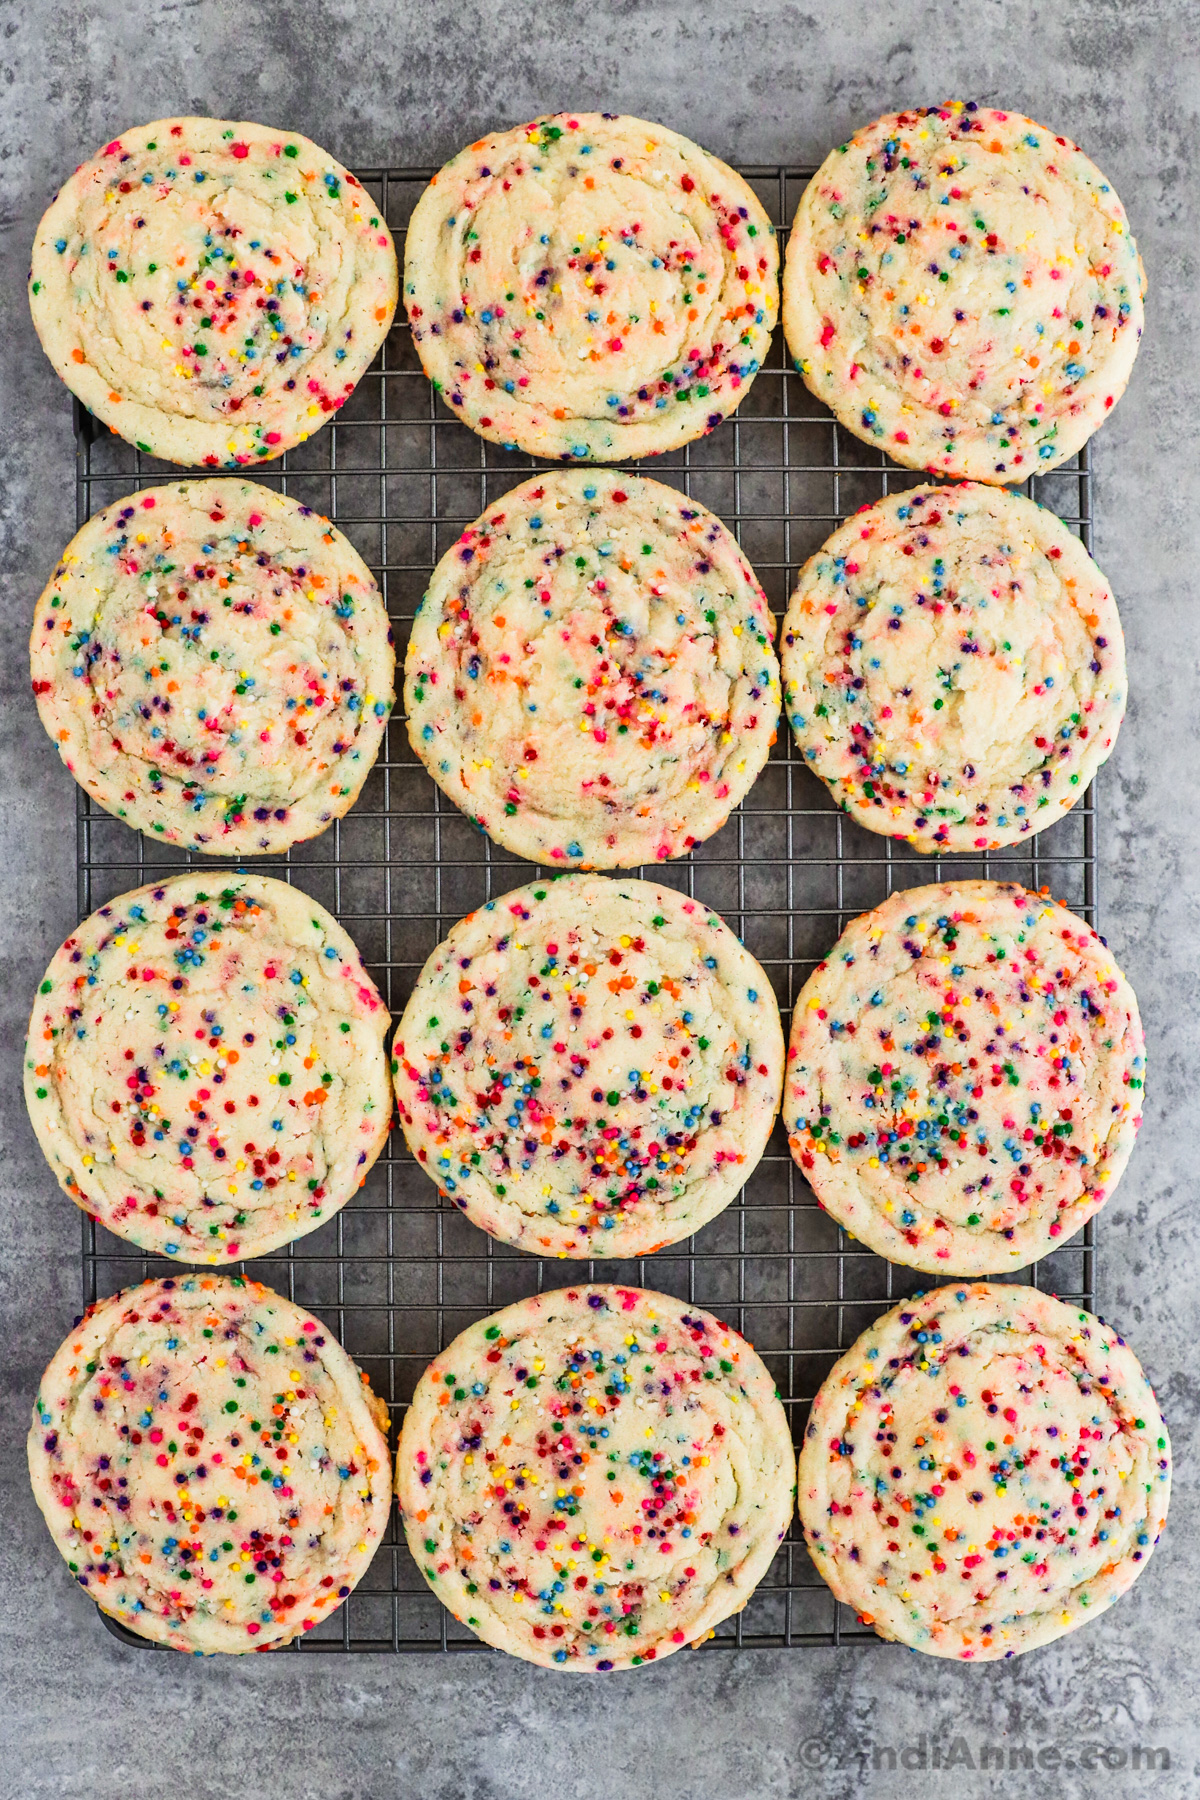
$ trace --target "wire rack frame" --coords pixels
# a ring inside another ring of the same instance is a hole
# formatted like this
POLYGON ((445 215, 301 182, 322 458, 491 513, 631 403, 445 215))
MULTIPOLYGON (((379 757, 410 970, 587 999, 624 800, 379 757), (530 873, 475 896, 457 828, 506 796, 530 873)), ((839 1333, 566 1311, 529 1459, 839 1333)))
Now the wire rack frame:
MULTIPOLYGON (((320 1230, 245 1269, 325 1318, 389 1404, 394 1435, 421 1370, 465 1325, 509 1301, 586 1276, 663 1289, 714 1312, 748 1337, 772 1369, 799 1444, 811 1398, 834 1361, 876 1316, 929 1279, 885 1262, 852 1240, 818 1206, 777 1125, 765 1156, 735 1203, 693 1238, 644 1259, 586 1264, 543 1261, 496 1243, 440 1199, 395 1132, 359 1195, 320 1230)), ((718 909, 769 972, 787 1025, 797 990, 851 918, 896 890, 954 876, 1011 879, 1050 890, 1094 925, 1097 921, 1097 809, 1094 783, 1069 815, 1026 845, 988 855, 929 857, 862 829, 834 806, 782 730, 757 786, 721 831, 686 858, 644 872, 718 909)), ((540 465, 477 439, 436 399, 401 318, 348 404, 315 437, 252 474, 333 518, 375 571, 395 627, 398 662, 433 564, 484 507, 540 465)), ((395 1016, 428 955, 462 914, 533 877, 533 867, 490 844, 442 795, 411 752, 399 710, 355 809, 310 843, 241 865, 296 883, 335 913, 353 936, 395 1016)), ((776 334, 768 358, 736 414, 707 437, 640 467, 710 506, 734 529, 779 616, 805 558, 856 507, 921 480, 847 432, 809 395, 776 334)), ((484 1647, 446 1613, 410 1560, 395 1514, 365 1577, 337 1614, 291 1645, 291 1653, 475 1651, 484 1647)), ((794 1529, 747 1608, 720 1628, 704 1649, 803 1647, 875 1639, 825 1588, 794 1529)), ((189 867, 220 865, 144 838, 102 811, 80 789, 77 815, 79 916, 129 889, 189 867)), ((77 523, 129 492, 181 474, 114 437, 76 402, 77 523)), ((84 1215, 82 1233, 84 1303, 176 1265, 137 1253, 84 1215)), ((1050 1258, 1012 1276, 1093 1307, 1097 1283, 1094 1224, 1050 1258)), ((1025 486, 1091 544, 1091 479, 1086 449, 1073 463, 1025 486)), ((759 166, 743 170, 783 238, 811 169, 759 166)), ((362 171, 398 240, 432 169, 362 171)), ((146 1644, 105 1617, 106 1626, 130 1645, 146 1644)))

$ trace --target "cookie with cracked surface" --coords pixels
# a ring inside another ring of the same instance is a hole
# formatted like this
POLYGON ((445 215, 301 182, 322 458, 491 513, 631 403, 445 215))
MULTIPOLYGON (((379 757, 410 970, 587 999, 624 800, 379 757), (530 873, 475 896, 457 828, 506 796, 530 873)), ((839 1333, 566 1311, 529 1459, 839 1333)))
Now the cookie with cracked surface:
POLYGON ((554 869, 632 867, 681 855, 718 831, 758 778, 774 741, 781 699, 771 613, 761 587, 728 528, 699 503, 657 481, 601 469, 538 475, 497 500, 441 558, 418 611, 406 654, 404 691, 410 743, 442 790, 503 848, 554 869))
POLYGON ((1141 1119, 1146 1054, 1136 998, 1100 936, 1065 907, 1016 885, 972 880, 901 891, 851 924, 807 982, 795 1004, 782 1109, 792 1152, 825 1210, 862 1242, 892 1261, 938 1275, 1014 1272, 1067 1241, 1109 1199, 1128 1160, 1141 1119))
POLYGON ((386 610, 367 565, 330 522, 296 500, 255 483, 224 479, 180 482, 130 495, 88 520, 69 545, 35 608, 30 647, 33 688, 42 722, 76 779, 107 811, 162 841, 220 856, 278 852, 315 835, 351 808, 377 756, 393 701, 394 655, 386 610))
POLYGON ((770 1373, 748 1342, 707 1313, 674 1298, 636 1288, 586 1286, 535 1295, 469 1327, 425 1370, 405 1418, 397 1459, 397 1490, 405 1531, 415 1560, 441 1602, 489 1644, 530 1662, 586 1673, 645 1665, 703 1638, 721 1621, 743 1608, 768 1569, 792 1518, 796 1463, 785 1412, 770 1373))
POLYGON ((317 1228, 356 1192, 384 1145, 392 1115, 385 1042, 390 1017, 347 932, 301 890, 260 875, 216 871, 186 874, 121 895, 88 917, 58 950, 38 990, 25 1047, 25 1097, 37 1138, 63 1190, 106 1228, 143 1249, 194 1263, 225 1264, 263 1254, 317 1228))
POLYGON ((789 240, 783 282, 783 324, 789 350, 810 389, 852 432, 909 468, 1005 485, 1053 469, 1079 451, 1126 388, 1143 326, 1144 273, 1122 204, 1101 172, 1076 145, 1015 113, 955 101, 885 116, 864 127, 826 158, 800 201, 789 240))
POLYGON ((347 401, 387 335, 398 297, 398 269, 390 232, 371 195, 329 154, 299 134, 248 123, 184 116, 133 128, 112 141, 68 177, 40 222, 33 247, 29 291, 33 320, 45 352, 68 387, 96 417, 145 453, 188 466, 242 469, 267 461, 310 436, 347 401))
POLYGON ((585 1258, 639 1256, 691 1235, 733 1200, 765 1151, 779 1104, 784 1044, 776 1000, 765 972, 711 908, 673 890, 638 880, 578 875, 530 885, 487 904, 456 925, 419 976, 396 1034, 392 1055, 400 1123, 414 1155, 451 1201, 488 1232, 535 1254, 585 1258))
POLYGON ((1127 692, 1123 634, 1112 590, 1079 540, 1052 513, 1019 495, 977 483, 925 486, 888 496, 848 518, 803 568, 783 625, 781 655, 786 714, 806 763, 857 822, 931 852, 994 850, 1050 826, 1079 799, 1110 752, 1123 718, 1127 692))
POLYGON ((931 1655, 968 1661, 1008 1658, 1046 1644, 1106 1610, 1141 1574, 1165 1524, 1170 1490, 1170 1444, 1160 1409, 1135 1355, 1113 1328, 1086 1311, 1028 1287, 982 1284, 943 1287, 903 1302, 874 1323, 835 1366, 817 1394, 805 1432, 798 1473, 799 1511, 810 1555, 838 1599, 854 1608, 879 1635, 931 1655))
POLYGON ((738 174, 681 135, 661 125, 615 115, 563 113, 484 137, 445 164, 418 201, 406 237, 404 293, 418 355, 437 391, 467 425, 485 438, 548 460, 613 462, 675 449, 713 429, 740 403, 766 355, 778 310, 778 251, 773 227, 752 189, 738 174))
POLYGON ((94 1304, 71 1332, 42 1376, 27 1444, 33 1492, 56 1545, 78 1582, 106 1613, 143 1638, 194 1654, 274 1649, 327 1619, 362 1576, 386 1528, 392 1499, 386 1406, 322 1322, 257 1281, 191 1273, 144 1282, 94 1304))

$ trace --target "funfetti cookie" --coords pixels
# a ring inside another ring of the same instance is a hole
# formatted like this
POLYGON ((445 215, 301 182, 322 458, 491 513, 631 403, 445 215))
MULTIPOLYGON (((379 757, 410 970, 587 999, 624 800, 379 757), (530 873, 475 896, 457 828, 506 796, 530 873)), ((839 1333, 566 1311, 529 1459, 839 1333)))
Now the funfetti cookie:
POLYGON ((711 908, 676 891, 629 878, 575 875, 527 886, 489 903, 456 925, 422 970, 396 1033, 392 1054, 400 1124, 414 1156, 452 1202, 487 1231, 534 1254, 584 1258, 638 1256, 691 1235, 733 1200, 764 1152, 778 1110, 784 1043, 777 1004, 765 972, 711 908))
POLYGON ((44 726, 77 780, 108 811, 161 841, 226 857, 281 850, 318 833, 351 807, 376 759, 393 701, 394 657, 388 617, 374 579, 354 548, 329 521, 294 499, 251 482, 227 479, 180 482, 130 495, 90 519, 68 546, 35 609, 30 648, 33 689, 44 726))
POLYGON ((546 460, 618 461, 673 449, 712 430, 740 403, 765 357, 778 310, 778 252, 773 228, 752 189, 740 176, 686 138, 661 125, 615 115, 562 113, 487 136, 458 154, 435 177, 413 210, 405 245, 404 296, 418 354, 438 393, 466 424, 486 438, 546 460))
POLYGON ((88 917, 58 950, 37 992, 26 1045, 25 1096, 35 1134, 62 1188, 104 1227, 142 1248, 186 1262, 225 1265, 263 1254, 319 1227, 357 1191, 386 1141, 392 1110, 385 1042, 390 1017, 349 936, 322 907, 298 889, 259 875, 216 871, 183 874, 120 896, 88 917))
POLYGON ((906 467, 993 483, 1021 483, 1064 462, 1081 448, 1126 388, 1143 326, 1144 273, 1122 204, 1103 175, 1075 144, 1014 112, 955 101, 884 116, 828 155, 801 199, 788 243, 783 285, 783 323, 789 350, 811 391, 854 433, 906 467))
POLYGON ((717 831, 756 781, 774 741, 781 697, 771 615, 763 591, 730 531, 700 503, 654 480, 599 469, 538 475, 497 500, 441 558, 418 611, 405 658, 405 701, 411 745, 443 791, 501 846, 549 868, 638 866, 683 854, 717 831))
POLYGON ((548 1668, 601 1673, 649 1664, 705 1637, 745 1604, 766 1574, 793 1515, 796 1468, 787 1419, 770 1372, 745 1339, 701 1309, 659 1293, 619 1286, 586 1286, 536 1295, 470 1326, 425 1370, 406 1414, 397 1457, 397 1492, 408 1545, 426 1580, 445 1605, 486 1643, 548 1668))
POLYGON ((794 1008, 783 1108, 793 1154, 824 1209, 867 1246, 895 1262, 937 1274, 984 1274, 1018 1270, 1068 1240, 1110 1197, 1130 1156, 1142 1114, 1146 1053, 1136 999, 1101 937, 1065 907, 1014 884, 966 880, 899 892, 851 923, 806 983, 794 1008))
POLYGON ((786 714, 806 763, 857 822, 928 851, 981 851, 1013 844, 1055 822, 1080 799, 1112 748, 1125 710, 1127 690, 1123 636, 1113 592, 1081 543, 1054 514, 1019 495, 977 483, 920 487, 890 495, 850 517, 803 567, 783 625, 781 656, 786 714))
POLYGON ((34 1494, 57 1547, 79 1583, 106 1613, 140 1636, 194 1654, 278 1648, 328 1618, 363 1576, 387 1526, 392 1492, 386 1406, 321 1321, 257 1281, 184 1272, 127 1289, 92 1306, 68 1336, 43 1375, 33 1413, 27 1453, 34 1494))
POLYGON ((133 128, 110 142, 66 180, 39 224, 32 255, 29 294, 35 328, 59 375, 92 413, 142 451, 188 466, 247 469, 311 436, 346 402, 385 338, 398 298, 398 270, 390 232, 373 199, 341 164, 300 134, 249 123, 184 116, 133 128))
POLYGON ((835 1366, 816 1396, 805 1432, 798 1474, 799 1512, 813 1562, 832 1590, 881 1636, 930 1655, 969 1661, 1009 1658, 1048 1643, 1104 1612, 1141 1574, 1165 1524, 1170 1490, 1170 1447, 1165 1422, 1137 1358, 1114 1329, 1087 1311, 1025 1286, 964 1284, 917 1295, 878 1319, 835 1366))

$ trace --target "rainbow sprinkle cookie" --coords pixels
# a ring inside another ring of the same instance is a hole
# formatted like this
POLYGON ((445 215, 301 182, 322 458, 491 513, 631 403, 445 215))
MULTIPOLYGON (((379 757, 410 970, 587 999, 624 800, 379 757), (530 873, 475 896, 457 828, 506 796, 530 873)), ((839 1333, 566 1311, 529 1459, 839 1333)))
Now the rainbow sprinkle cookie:
POLYGON ((387 1525, 391 1498, 386 1406, 321 1321, 258 1282, 195 1273, 145 1282, 92 1306, 49 1363, 35 1403, 27 1450, 34 1493, 56 1545, 79 1583, 104 1611, 140 1636, 195 1654, 273 1649, 326 1620, 362 1577, 387 1525))
POLYGON ((530 480, 495 502, 441 558, 417 614, 406 655, 405 700, 411 745, 443 791, 506 850, 551 867, 635 867, 683 854, 721 828, 763 768, 776 733, 781 693, 771 615, 763 591, 729 530, 699 503, 656 481, 600 470, 551 472, 530 480))
POLYGON ((425 965, 396 1033, 392 1057, 401 1126, 414 1155, 451 1201, 491 1234, 536 1254, 583 1258, 639 1256, 689 1236, 729 1204, 762 1158, 778 1108, 783 1075, 783 1040, 776 1001, 764 971, 719 917, 699 901, 644 881, 579 875, 534 884, 491 902, 459 923, 425 965))
POLYGON ((932 852, 994 849, 1046 828, 1073 806, 1113 747, 1127 701, 1124 642, 1113 592, 1078 539, 1050 512, 1023 497, 984 484, 915 488, 885 498, 848 519, 803 568, 784 623, 781 658, 786 713, 807 764, 858 823, 932 852))
POLYGON ((33 249, 29 291, 32 314, 43 348, 67 385, 102 422, 146 453, 185 465, 230 468, 253 466, 311 436, 348 399, 386 336, 398 297, 397 263, 390 233, 372 198, 338 162, 301 135, 242 122, 189 117, 161 120, 117 137, 66 181, 40 222, 33 249))
POLYGON ((851 924, 800 992, 793 1017, 783 1109, 792 1151, 822 1206, 855 1237, 891 1261, 938 1274, 1016 1271, 1068 1240, 1109 1198, 1128 1160, 1141 1117, 1146 1056, 1136 998, 1097 933, 1063 906, 1014 884, 965 881, 901 891, 851 924))
POLYGON ((35 609, 30 645, 33 687, 43 724, 76 778, 105 809, 162 841, 223 856, 281 850, 316 834, 350 809, 378 753, 393 700, 394 658, 387 616, 373 577, 352 546, 327 520, 292 499, 256 484, 227 479, 182 482, 132 495, 92 518, 70 543, 35 609))
POLYGON ((325 910, 301 891, 266 877, 218 871, 182 875, 117 898, 87 918, 57 952, 38 991, 26 1045, 24 1094, 37 1138, 63 1190, 107 1229, 147 1250, 195 1263, 225 1264, 263 1254, 311 1231, 338 1211, 359 1187, 381 1150, 390 1125, 391 1093, 384 1044, 390 1018, 348 935, 325 910))
POLYGON ((650 1663, 709 1635, 718 1623, 743 1608, 769 1567, 792 1516, 796 1469, 787 1420, 771 1375, 746 1341, 704 1311, 662 1294, 617 1286, 587 1286, 534 1296, 469 1327, 424 1372, 406 1416, 397 1457, 397 1489, 408 1546, 441 1601, 487 1643, 545 1667, 598 1673, 650 1663))
POLYGON ((977 1284, 942 1288, 903 1302, 872 1325, 832 1370, 814 1400, 798 1468, 799 1512, 814 1564, 832 1590, 882 1636, 933 1656, 980 1661, 1012 1657, 1046 1644, 1104 1611, 1131 1586, 1149 1558, 1165 1523, 1170 1489, 1170 1450, 1165 1422, 1137 1359, 1118 1334, 1093 1315, 1028 1287, 977 1284))
POLYGON ((778 254, 774 231, 757 197, 742 178, 693 143, 663 126, 617 115, 563 113, 483 138, 447 163, 420 198, 407 231, 404 275, 405 302, 422 364, 438 392, 471 429, 490 440, 550 460, 618 461, 673 449, 710 431, 738 406, 765 357, 778 309, 778 254))
POLYGON ((905 466, 993 483, 1020 482, 1058 466, 1078 451, 1125 390, 1143 325, 1144 273, 1122 205, 1103 175, 1076 146, 1019 115, 955 101, 936 108, 916 108, 876 120, 827 157, 800 202, 788 246, 783 286, 783 321, 788 346, 808 386, 850 430, 905 466))

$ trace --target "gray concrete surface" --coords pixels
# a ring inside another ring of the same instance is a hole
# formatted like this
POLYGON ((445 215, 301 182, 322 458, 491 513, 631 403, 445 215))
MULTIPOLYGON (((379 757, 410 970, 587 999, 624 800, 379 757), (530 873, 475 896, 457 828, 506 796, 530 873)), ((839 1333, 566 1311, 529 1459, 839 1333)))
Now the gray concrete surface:
POLYGON ((1200 218, 1200 14, 1192 0, 811 0, 811 4, 696 0, 161 0, 7 0, 0 8, 0 604, 12 622, 9 655, 0 660, 0 1718, 0 1794, 13 1800, 154 1799, 363 1800, 600 1796, 604 1800, 743 1800, 792 1795, 1200 1795, 1197 1687, 1200 1240, 1191 1153, 1200 1052, 1200 829, 1193 804, 1200 764, 1200 617, 1194 544, 1200 501, 1200 218), (49 1179, 21 1109, 18 1054, 30 995, 52 948, 75 922, 72 783, 40 729, 28 691, 24 643, 33 600, 74 524, 69 401, 36 346, 23 285, 33 227, 59 177, 120 127, 181 110, 278 121, 310 133, 350 163, 437 161, 488 126, 565 105, 637 112, 680 128, 732 161, 812 158, 878 111, 952 94, 1010 104, 1083 142, 1125 197, 1150 276, 1146 340, 1127 396, 1095 442, 1099 558, 1119 594, 1129 647, 1133 706, 1103 784, 1103 924, 1140 997, 1152 1055, 1145 1129, 1118 1194, 1101 1221, 1101 1308, 1137 1345, 1171 1422, 1178 1468, 1168 1535, 1134 1592, 1088 1629, 1011 1665, 944 1666, 893 1648, 678 1658, 607 1685, 552 1677, 500 1658, 205 1663, 131 1653, 109 1638, 53 1553, 28 1491, 22 1445, 36 1377, 77 1311, 78 1224, 49 1179), (974 1770, 984 1744, 1041 1751, 1040 1769, 974 1770), (1133 1764, 1135 1746, 1168 1751, 1170 1768, 1150 1775, 1133 1764), (1085 1745, 1109 1750, 1094 1773, 1079 1766, 1085 1745))

